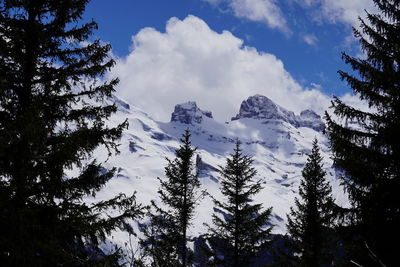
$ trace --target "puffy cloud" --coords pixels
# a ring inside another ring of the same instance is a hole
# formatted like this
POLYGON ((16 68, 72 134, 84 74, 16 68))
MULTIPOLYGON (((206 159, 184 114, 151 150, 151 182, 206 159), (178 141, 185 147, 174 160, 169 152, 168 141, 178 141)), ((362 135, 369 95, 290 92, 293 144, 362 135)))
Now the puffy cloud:
POLYGON ((357 27, 359 23, 358 17, 365 17, 365 10, 373 13, 377 10, 372 0, 332 0, 296 0, 297 2, 306 7, 311 7, 316 8, 315 18, 319 20, 324 20, 331 23, 344 23, 353 26, 357 27))
POLYGON ((262 22, 271 28, 278 29, 287 33, 289 32, 286 21, 280 9, 277 5, 275 0, 231 0, 230 5, 233 10, 235 15, 240 18, 245 18, 254 21, 262 22))
POLYGON ((236 17, 240 18, 244 18, 252 21, 261 22, 268 26, 270 28, 280 30, 287 34, 290 33, 286 20, 277 4, 277 0, 202 0, 215 6, 221 3, 226 3, 231 9, 236 17))
POLYGON ((137 35, 133 36, 133 45, 131 53, 127 57, 118 59, 115 67, 112 72, 112 76, 118 76, 121 81, 117 90, 119 95, 149 113, 157 119, 167 121, 175 104, 191 100, 197 101, 200 108, 211 110, 218 121, 228 120, 238 112, 241 101, 254 94, 260 94, 265 95, 282 106, 297 112, 307 108, 312 108, 320 113, 329 105, 329 98, 319 91, 318 87, 304 88, 286 71, 283 62, 271 54, 258 51, 254 48, 243 45, 243 41, 233 35, 228 30, 218 33, 210 29, 204 21, 194 16, 189 16, 183 20, 172 18, 168 21, 165 32, 160 32, 152 28, 144 28, 137 35))

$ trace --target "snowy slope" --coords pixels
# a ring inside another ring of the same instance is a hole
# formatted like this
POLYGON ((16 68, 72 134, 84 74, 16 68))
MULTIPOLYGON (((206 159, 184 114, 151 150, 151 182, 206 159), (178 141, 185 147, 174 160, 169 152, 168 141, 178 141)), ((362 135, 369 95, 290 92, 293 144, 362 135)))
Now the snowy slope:
MULTIPOLYGON (((337 204, 346 205, 348 201, 345 196, 333 169, 326 138, 323 134, 324 124, 320 117, 311 110, 306 110, 297 115, 274 103, 265 96, 257 95, 249 98, 243 102, 237 115, 230 122, 222 123, 213 120, 211 111, 202 111, 193 101, 177 105, 171 116, 171 122, 167 123, 157 122, 144 112, 115 97, 119 110, 111 119, 111 124, 116 124, 128 118, 129 125, 120 142, 120 154, 107 159, 104 149, 96 150, 95 155, 98 160, 107 160, 105 166, 117 166, 117 175, 101 192, 96 198, 104 199, 120 192, 130 194, 136 190, 138 200, 147 205, 151 199, 157 199, 158 182, 157 177, 164 178, 165 157, 173 158, 175 149, 179 147, 179 139, 185 129, 189 128, 192 133, 192 144, 198 147, 196 159, 201 181, 201 190, 206 190, 215 197, 220 198, 217 169, 219 165, 224 165, 226 157, 232 152, 236 138, 240 140, 245 154, 253 157, 254 165, 258 172, 257 179, 263 180, 264 188, 260 194, 256 196, 255 201, 264 204, 264 207, 273 207, 273 215, 274 233, 285 233, 286 215, 293 204, 301 178, 301 173, 314 138, 318 138, 324 162, 337 204)), ((190 232, 194 237, 205 232, 204 222, 210 224, 213 207, 211 199, 206 197, 200 203, 190 232)), ((117 242, 127 242, 127 236, 118 232, 115 237, 117 242)))

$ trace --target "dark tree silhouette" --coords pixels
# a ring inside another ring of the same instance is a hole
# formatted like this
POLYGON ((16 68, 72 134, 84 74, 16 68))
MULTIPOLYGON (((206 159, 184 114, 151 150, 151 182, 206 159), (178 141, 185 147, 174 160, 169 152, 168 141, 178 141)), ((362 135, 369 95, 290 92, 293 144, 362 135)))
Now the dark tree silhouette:
POLYGON ((297 261, 299 266, 315 267, 327 265, 332 259, 332 246, 330 243, 330 233, 329 229, 333 226, 333 212, 335 205, 331 194, 332 190, 325 178, 326 173, 323 169, 322 162, 322 158, 319 151, 317 140, 315 138, 312 150, 308 157, 307 162, 302 172, 302 178, 299 190, 299 194, 301 199, 295 198, 295 207, 291 207, 290 213, 287 218, 287 227, 288 233, 293 240, 291 248, 300 257, 297 261))
POLYGON ((199 197, 198 190, 200 183, 197 173, 195 171, 193 158, 196 148, 192 147, 190 139, 191 135, 189 130, 186 130, 181 140, 182 144, 176 151, 174 160, 168 160, 168 164, 165 169, 166 180, 159 179, 161 186, 159 192, 160 199, 165 208, 161 207, 152 201, 152 211, 149 212, 150 219, 150 223, 142 228, 145 238, 141 240, 144 256, 148 256, 151 266, 163 267, 170 266, 188 266, 192 264, 192 258, 187 247, 188 236, 187 230, 191 223, 199 197))
POLYGON ((252 198, 255 194, 259 193, 262 188, 261 181, 254 181, 257 172, 252 166, 252 159, 242 154, 239 141, 237 141, 234 152, 226 161, 226 165, 220 169, 220 173, 221 193, 227 198, 225 202, 213 198, 215 208, 219 212, 212 215, 213 222, 214 226, 208 226, 210 235, 209 242, 212 250, 209 264, 219 266, 227 266, 234 267, 249 266, 255 259, 262 250, 266 248, 271 238, 270 233, 272 227, 268 226, 272 207, 262 211, 262 204, 254 204, 252 198))
POLYGON ((113 229, 124 226, 126 220, 138 215, 139 210, 134 198, 119 195, 107 201, 86 204, 82 199, 94 195, 113 177, 114 169, 108 170, 92 158, 92 152, 100 145, 107 147, 110 154, 117 150, 116 142, 127 125, 125 122, 113 128, 107 127, 105 121, 117 108, 108 102, 118 81, 102 82, 100 77, 115 64, 113 60, 106 59, 111 47, 95 41, 83 46, 97 26, 95 22, 79 23, 88 0, 62 0, 56 1, 34 0, 2 0, 0 4, 0 261, 2 266, 115 266, 120 256, 119 249, 109 255, 104 255, 98 246, 113 229), (103 215, 110 207, 121 211, 111 218, 103 215), (76 169, 76 176, 67 176, 66 170, 76 169))
POLYGON ((400 238, 400 164, 400 74, 399 70, 400 58, 400 0, 373 0, 380 14, 373 14, 367 13, 367 20, 361 20, 360 30, 353 30, 360 43, 366 58, 355 58, 343 52, 343 60, 353 68, 354 73, 339 71, 341 77, 361 99, 368 104, 371 109, 366 111, 347 105, 337 98, 333 99, 333 111, 339 119, 335 119, 327 113, 325 117, 327 121, 327 132, 332 145, 335 165, 344 171, 343 180, 350 197, 353 208, 351 212, 353 228, 350 232, 359 234, 359 247, 365 253, 354 260, 364 266, 383 264, 387 266, 393 266, 398 265, 397 246, 393 246, 400 238))

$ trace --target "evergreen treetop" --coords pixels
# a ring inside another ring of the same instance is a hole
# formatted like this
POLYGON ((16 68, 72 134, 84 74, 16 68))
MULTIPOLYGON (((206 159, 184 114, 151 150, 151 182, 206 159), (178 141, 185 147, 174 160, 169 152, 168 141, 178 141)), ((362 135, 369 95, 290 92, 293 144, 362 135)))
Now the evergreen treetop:
POLYGON ((289 215, 287 217, 287 227, 288 233, 294 242, 291 248, 296 254, 300 254, 299 266, 306 266, 311 267, 326 264, 331 260, 329 255, 331 247, 329 247, 329 228, 333 226, 333 214, 334 204, 331 187, 325 178, 326 173, 323 169, 322 160, 319 149, 316 138, 313 143, 313 147, 308 157, 307 162, 302 171, 302 178, 299 189, 300 201, 296 196, 295 201, 295 207, 291 207, 289 215))
POLYGON ((187 231, 191 224, 199 198, 198 189, 200 185, 197 172, 195 171, 193 158, 196 148, 192 147, 190 139, 191 135, 188 129, 184 132, 181 140, 182 144, 175 152, 175 159, 171 160, 167 159, 168 163, 165 169, 166 180, 158 178, 160 182, 160 188, 158 192, 161 204, 166 207, 161 207, 153 200, 151 206, 153 211, 149 211, 150 223, 142 228, 145 238, 141 241, 144 253, 144 255, 149 257, 151 266, 190 266, 192 263, 192 258, 187 247, 187 242, 189 238, 187 231))
POLYGON ((209 242, 211 246, 213 256, 212 263, 218 266, 231 266, 235 267, 244 266, 249 266, 255 259, 260 251, 266 248, 271 238, 270 234, 272 227, 268 225, 272 207, 262 211, 262 203, 253 204, 253 196, 262 190, 261 181, 254 181, 257 171, 252 167, 253 159, 242 154, 239 141, 237 141, 234 151, 226 161, 226 165, 220 169, 220 177, 221 191, 227 201, 220 201, 211 196, 213 199, 216 210, 224 216, 216 213, 212 215, 213 226, 208 226, 210 235, 209 242))

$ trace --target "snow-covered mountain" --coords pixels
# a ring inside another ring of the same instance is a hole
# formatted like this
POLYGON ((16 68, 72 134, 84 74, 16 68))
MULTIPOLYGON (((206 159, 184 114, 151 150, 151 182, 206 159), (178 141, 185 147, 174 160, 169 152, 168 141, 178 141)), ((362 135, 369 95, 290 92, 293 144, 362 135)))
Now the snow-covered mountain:
MULTIPOLYGON (((123 191, 129 195, 136 190, 138 200, 147 205, 151 199, 157 199, 158 182, 157 177, 164 178, 165 157, 173 158, 175 149, 179 147, 179 139, 185 129, 189 128, 192 133, 192 143, 197 147, 196 164, 201 178, 201 190, 206 190, 215 197, 222 198, 219 191, 218 166, 225 164, 226 157, 233 151, 234 143, 237 138, 241 141, 244 153, 253 157, 254 165, 258 172, 257 179, 263 180, 264 188, 255 198, 256 202, 263 203, 264 207, 273 207, 273 215, 274 233, 285 233, 286 215, 293 204, 301 178, 301 171, 312 146, 313 139, 318 138, 329 180, 333 188, 333 194, 338 204, 346 205, 348 201, 335 175, 326 138, 323 134, 324 124, 320 116, 311 110, 305 110, 298 115, 276 104, 265 96, 255 95, 242 102, 238 114, 229 122, 221 123, 214 120, 211 112, 201 110, 194 101, 176 105, 171 115, 171 121, 167 123, 156 121, 144 112, 120 99, 115 97, 119 111, 111 118, 111 123, 115 124, 128 119, 129 125, 120 142, 120 154, 106 159, 107 152, 100 148, 94 155, 100 160, 107 160, 106 165, 118 167, 116 176, 97 197, 102 199, 123 191)), ((200 201, 190 232, 195 237, 205 232, 204 223, 211 223, 211 215, 213 211, 213 202, 207 197, 200 201)), ((116 233, 116 242, 127 242, 127 236, 122 233, 116 233)))

